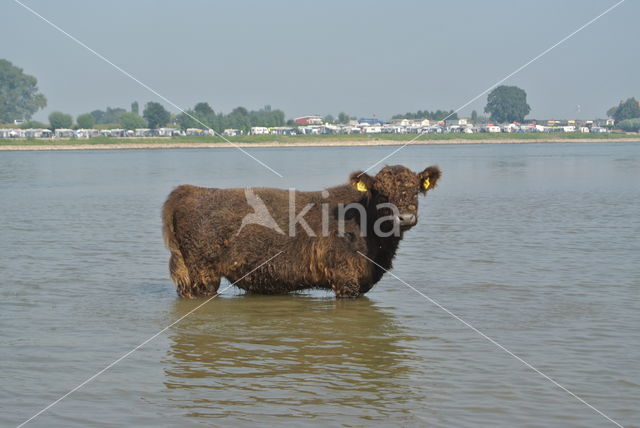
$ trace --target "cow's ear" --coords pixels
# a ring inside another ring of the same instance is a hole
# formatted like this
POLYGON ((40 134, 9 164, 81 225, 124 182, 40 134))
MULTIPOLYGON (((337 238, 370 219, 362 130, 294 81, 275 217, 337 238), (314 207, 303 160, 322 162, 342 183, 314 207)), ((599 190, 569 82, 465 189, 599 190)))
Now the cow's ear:
POLYGON ((373 178, 364 172, 360 171, 356 171, 358 172, 353 172, 350 176, 349 182, 354 188, 360 192, 369 192, 373 187, 373 178))
POLYGON ((441 176, 441 170, 436 166, 429 166, 422 172, 418 174, 420 182, 422 192, 425 192, 436 187, 437 183, 441 176))

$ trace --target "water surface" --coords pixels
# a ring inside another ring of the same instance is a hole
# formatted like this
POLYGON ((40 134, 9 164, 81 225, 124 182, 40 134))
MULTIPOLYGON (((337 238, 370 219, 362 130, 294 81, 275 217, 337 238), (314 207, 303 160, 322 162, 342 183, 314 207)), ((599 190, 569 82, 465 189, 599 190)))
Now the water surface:
MULTIPOLYGON (((365 298, 340 302, 322 291, 289 296, 247 296, 231 288, 32 421, 30 426, 57 427, 96 425, 175 426, 286 424, 317 425, 541 426, 608 426, 608 421, 388 274, 365 298)), ((640 426, 640 152, 638 143, 585 144, 409 146, 389 160, 419 170, 436 163, 445 171, 440 186, 421 202, 419 224, 406 235, 396 259, 394 273, 625 426, 640 426)), ((343 183, 351 171, 364 169, 391 151, 389 147, 256 149, 251 152, 284 175, 281 179, 235 149, 1 153, 0 164, 0 425, 17 425, 203 302, 178 299, 168 276, 160 229, 159 209, 170 190, 181 182, 216 187, 269 186, 310 190, 343 183)))

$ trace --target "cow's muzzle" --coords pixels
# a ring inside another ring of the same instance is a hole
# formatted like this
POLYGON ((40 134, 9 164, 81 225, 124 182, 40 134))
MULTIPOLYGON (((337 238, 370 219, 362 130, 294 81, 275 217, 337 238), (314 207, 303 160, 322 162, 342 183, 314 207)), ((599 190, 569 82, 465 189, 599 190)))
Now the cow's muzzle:
POLYGON ((410 214, 400 214, 398 217, 398 222, 400 226, 405 227, 414 226, 417 222, 417 218, 415 214, 408 213, 410 214))

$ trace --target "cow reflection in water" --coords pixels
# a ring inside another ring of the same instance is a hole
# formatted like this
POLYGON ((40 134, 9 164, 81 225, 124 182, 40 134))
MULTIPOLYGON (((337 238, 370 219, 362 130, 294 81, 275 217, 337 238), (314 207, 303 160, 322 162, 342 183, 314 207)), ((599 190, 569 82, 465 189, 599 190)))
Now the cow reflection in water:
MULTIPOLYGON (((293 418, 314 417, 314 422, 344 423, 349 420, 356 424, 377 419, 404 422, 418 422, 408 413, 409 404, 425 398, 416 397, 409 383, 415 356, 403 345, 415 340, 396 324, 390 315, 366 298, 347 301, 300 296, 245 296, 213 300, 173 327, 169 335, 170 340, 165 383, 172 404, 185 410, 187 415, 198 418, 225 418, 225 423, 232 421, 291 422, 293 418)), ((197 301, 180 299, 176 301, 174 319, 182 316, 197 305, 197 301)))

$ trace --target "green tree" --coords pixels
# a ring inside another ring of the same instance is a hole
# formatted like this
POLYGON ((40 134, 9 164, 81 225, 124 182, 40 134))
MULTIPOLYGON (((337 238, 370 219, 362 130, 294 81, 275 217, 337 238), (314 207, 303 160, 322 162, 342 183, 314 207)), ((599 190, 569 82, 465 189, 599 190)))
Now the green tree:
POLYGON ((488 96, 488 101, 484 111, 490 114, 491 120, 500 123, 515 122, 513 121, 522 122, 526 116, 530 113, 530 107, 526 101, 526 92, 522 89, 515 86, 507 86, 503 85, 497 87, 490 92, 488 96))
POLYGON ((150 128, 154 129, 165 125, 169 122, 170 118, 170 114, 160 103, 154 102, 148 102, 145 107, 143 114, 144 119, 146 119, 150 128))
POLYGON ((90 113, 86 113, 78 116, 76 120, 78 127, 82 129, 90 129, 94 127, 95 123, 95 119, 90 113))
POLYGON ((617 123, 617 127, 627 132, 636 132, 640 131, 640 117, 636 118, 628 119, 621 120, 621 121, 617 123))
POLYGON ((193 128, 203 128, 208 127, 214 129, 219 129, 219 119, 209 104, 205 102, 199 102, 191 109, 177 115, 176 120, 178 124, 182 129, 193 128))
POLYGON ((471 114, 471 115, 470 119, 472 123, 476 123, 478 119, 478 115, 476 110, 473 110, 471 114))
POLYGON ((137 101, 134 101, 131 105, 131 113, 136 113, 134 114, 139 115, 139 105, 137 101))
POLYGON ((323 118, 323 122, 326 123, 334 123, 335 121, 335 119, 330 113, 323 118))
POLYGON ((196 128, 203 126, 193 119, 196 113, 190 109, 185 112, 181 113, 177 116, 177 122, 181 129, 196 128))
POLYGON ((7 123, 12 122, 17 119, 30 119, 35 112, 47 105, 47 101, 44 95, 38 92, 37 79, 30 75, 25 74, 21 68, 15 66, 10 62, 4 59, 0 59, 0 123, 7 123))
POLYGON ((115 108, 107 107, 105 111, 101 110, 95 110, 90 113, 94 118, 96 124, 112 124, 119 123, 119 116, 123 113, 127 111, 123 108, 115 108))
POLYGON ((245 107, 239 106, 240 107, 236 107, 230 114, 230 115, 247 116, 249 113, 247 109, 245 107))
POLYGON ((120 114, 119 121, 120 125, 125 129, 130 130, 141 128, 147 128, 147 122, 144 118, 133 112, 125 112, 120 114))
POLYGON ((626 99, 628 100, 622 102, 616 107, 611 108, 606 113, 616 120, 618 122, 628 119, 640 118, 640 106, 637 101, 634 97, 626 99))
POLYGON ((103 119, 105 112, 101 110, 95 110, 90 113, 94 118, 96 124, 104 124, 103 119))
POLYGON ((219 125, 216 114, 210 105, 206 102, 200 102, 195 105, 193 109, 192 115, 196 120, 191 119, 196 123, 192 127, 204 128, 202 127, 208 127, 213 129, 220 126, 219 125))
POLYGON ((337 119, 338 123, 345 124, 347 124, 350 120, 350 119, 349 115, 344 112, 340 112, 337 119))
POLYGON ((427 119, 437 121, 443 120, 445 118, 452 120, 458 120, 458 115, 453 110, 447 111, 438 109, 434 111, 427 111, 429 110, 422 111, 420 110, 415 113, 408 112, 404 114, 399 114, 392 116, 392 119, 427 119))
POLYGON ((22 129, 44 129, 49 128, 49 124, 44 123, 37 121, 30 120, 30 121, 25 122, 19 126, 22 129))
POLYGON ((285 115, 283 111, 278 109, 273 109, 268 105, 261 109, 256 111, 249 111, 243 107, 237 107, 230 114, 216 113, 207 102, 200 102, 192 108, 176 116, 176 120, 182 129, 193 128, 201 128, 208 127, 219 133, 228 128, 233 128, 247 131, 254 126, 263 126, 267 127, 282 126, 285 124, 285 115))
POLYGON ((51 129, 66 129, 71 128, 73 123, 73 119, 71 115, 56 111, 50 114, 48 118, 51 129))
POLYGON ((252 124, 252 123, 249 117, 249 113, 247 109, 241 106, 234 109, 224 120, 225 126, 226 127, 244 130, 248 130, 252 126, 260 126, 257 124, 252 124))
POLYGON ((207 117, 213 115, 214 111, 210 105, 206 102, 200 102, 195 105, 193 111, 194 109, 194 112, 203 117, 207 117))

